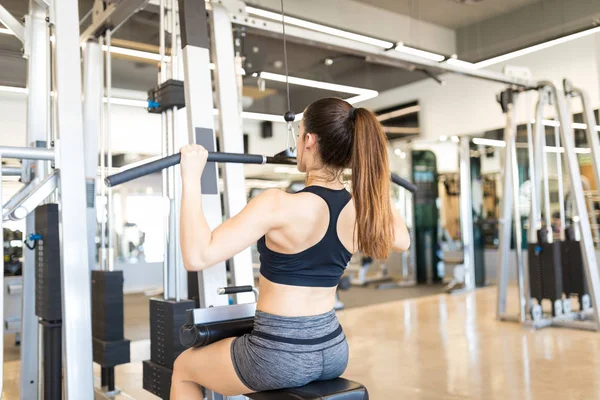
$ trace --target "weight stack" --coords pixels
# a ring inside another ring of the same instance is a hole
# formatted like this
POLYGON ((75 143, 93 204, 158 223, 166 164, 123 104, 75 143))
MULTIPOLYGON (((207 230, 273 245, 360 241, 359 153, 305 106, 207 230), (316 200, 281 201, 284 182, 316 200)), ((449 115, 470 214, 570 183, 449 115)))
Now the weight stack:
POLYGON ((528 266, 529 276, 530 294, 531 298, 536 298, 541 305, 542 297, 542 278, 541 261, 541 257, 540 253, 541 249, 536 243, 528 243, 528 266))
POLYGON ((150 299, 150 322, 151 360, 144 361, 143 378, 143 385, 144 389, 164 399, 169 399, 168 393, 170 392, 172 370, 175 359, 186 349, 179 340, 179 333, 181 326, 185 325, 187 319, 186 311, 195 308, 194 300, 184 300, 180 301, 159 299, 150 299))
POLYGON ((574 294, 581 296, 587 294, 587 290, 583 268, 583 258, 579 241, 571 240, 567 240, 561 243, 561 249, 562 271, 564 291, 567 295, 574 294))
POLYGON ((62 334, 61 273, 59 219, 59 211, 57 203, 38 206, 35 210, 35 233, 42 237, 36 241, 35 266, 35 313, 40 319, 43 341, 43 375, 44 399, 62 399, 62 334))
POLYGON ((35 209, 35 229, 37 234, 41 235, 42 239, 38 240, 36 246, 35 281, 35 293, 36 297, 35 310, 37 316, 42 319, 53 322, 62 320, 61 289, 60 241, 59 236, 59 213, 57 204, 47 204, 39 206, 35 209))
POLYGON ((562 299, 563 290, 562 273, 561 250, 561 242, 553 242, 551 243, 545 243, 538 245, 542 247, 541 256, 542 286, 542 298, 549 299, 554 303, 554 301, 562 299))
POLYGON ((112 369, 108 371, 103 371, 108 378, 108 382, 102 382, 103 386, 107 386, 109 391, 114 390, 114 374, 113 367, 130 362, 130 341, 124 338, 124 311, 123 288, 123 271, 104 271, 94 270, 92 274, 92 325, 93 347, 93 361, 99 364, 103 369, 112 369))

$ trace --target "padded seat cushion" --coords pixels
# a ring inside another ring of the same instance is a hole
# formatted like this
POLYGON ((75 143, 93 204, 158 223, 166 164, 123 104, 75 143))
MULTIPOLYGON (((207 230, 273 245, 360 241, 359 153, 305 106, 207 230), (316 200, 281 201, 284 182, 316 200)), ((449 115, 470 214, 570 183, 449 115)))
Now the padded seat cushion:
POLYGON ((303 387, 270 391, 254 393, 246 396, 251 399, 256 400, 351 400, 368 400, 369 398, 367 390, 364 386, 358 383, 341 378, 337 378, 336 380, 313 382, 303 387))

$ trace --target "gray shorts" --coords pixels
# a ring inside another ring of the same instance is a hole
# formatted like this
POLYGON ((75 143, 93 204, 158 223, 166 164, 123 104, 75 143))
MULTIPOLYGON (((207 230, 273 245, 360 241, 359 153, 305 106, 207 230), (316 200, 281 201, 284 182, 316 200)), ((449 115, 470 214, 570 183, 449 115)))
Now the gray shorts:
POLYGON ((233 365, 239 378, 245 386, 254 391, 263 391, 304 386, 313 381, 335 379, 345 371, 348 361, 348 345, 344 334, 333 310, 327 313, 315 316, 301 317, 284 317, 257 311, 252 332, 234 340, 231 346, 231 354, 233 365))

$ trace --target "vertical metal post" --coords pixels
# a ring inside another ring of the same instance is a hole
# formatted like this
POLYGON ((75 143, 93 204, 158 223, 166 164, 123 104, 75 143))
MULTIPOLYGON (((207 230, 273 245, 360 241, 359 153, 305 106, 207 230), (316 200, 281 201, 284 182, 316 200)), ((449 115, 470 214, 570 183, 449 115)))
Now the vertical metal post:
POLYGON ((85 46, 83 87, 84 93, 84 105, 83 110, 84 132, 86 186, 87 202, 87 213, 88 233, 87 231, 89 268, 94 269, 96 265, 96 244, 95 240, 97 232, 96 195, 96 180, 98 172, 98 139, 101 135, 103 98, 103 86, 99 81, 99 77, 103 74, 102 49, 100 44, 94 41, 88 41, 85 46))
POLYGON ((574 151, 574 140, 573 131, 571 123, 571 116, 567 114, 567 106, 564 93, 558 90, 556 85, 550 82, 540 82, 540 85, 546 86, 551 90, 556 102, 557 118, 560 123, 560 129, 561 137, 565 151, 567 169, 570 175, 577 215, 579 216, 579 222, 581 237, 580 244, 584 262, 584 270, 586 274, 596 325, 596 329, 599 329, 600 315, 600 302, 598 297, 600 294, 600 275, 591 231, 590 222, 584 195, 577 156, 574 151))
MULTIPOLYGON (((189 142, 201 144, 209 150, 217 148, 214 133, 214 126, 211 72, 209 68, 209 44, 207 18, 204 2, 182 1, 180 5, 180 24, 184 73, 185 91, 189 142)), ((222 305, 227 305, 227 296, 218 296, 216 288, 227 284, 225 263, 221 262, 198 273, 200 306, 204 307, 222 305)), ((216 165, 208 163, 202 178, 202 201, 205 215, 209 226, 213 229, 222 222, 222 215, 218 184, 218 177, 216 165)))
MULTIPOLYGON (((168 187, 168 174, 167 170, 162 170, 161 179, 162 177, 162 194, 164 207, 163 210, 164 214, 163 218, 164 238, 163 271, 163 297, 166 301, 169 297, 170 292, 169 283, 169 267, 170 219, 170 201, 168 187)), ((159 7, 159 37, 160 65, 159 84, 164 82, 167 78, 165 55, 165 0, 160 0, 159 7)), ((168 132, 168 120, 165 112, 161 112, 161 156, 165 158, 168 154, 168 142, 167 138, 168 132)))
POLYGON ((60 143, 57 150, 58 167, 60 171, 60 212, 62 307, 64 348, 64 378, 65 394, 67 399, 93 399, 94 386, 92 361, 90 271, 87 266, 88 260, 86 235, 80 232, 87 232, 84 157, 82 111, 81 94, 82 96, 79 32, 79 16, 77 0, 62 0, 60 6, 53 2, 56 25, 56 56, 55 63, 57 96, 57 120, 60 143))
POLYGON ((465 280, 465 290, 471 290, 475 289, 475 259, 474 255, 472 205, 471 180, 470 147, 470 137, 464 135, 460 140, 459 156, 460 188, 460 218, 463 246, 463 253, 465 280))
MULTIPOLYGON (((596 121, 592 107, 587 93, 583 89, 571 87, 569 82, 566 80, 564 88, 580 98, 582 105, 584 123, 586 124, 586 138, 591 151, 592 164, 596 181, 596 186, 597 190, 600 190, 600 142, 596 128, 596 121)), ((596 226, 594 230, 597 239, 600 239, 600 230, 596 226)), ((598 218, 594 215, 594 219, 598 224, 598 218)), ((593 207, 589 209, 595 212, 595 211, 593 207)))
POLYGON ((517 103, 520 97, 519 95, 515 95, 511 106, 513 115, 511 120, 513 136, 510 143, 507 140, 507 148, 510 144, 511 149, 510 153, 510 157, 512 180, 512 184, 511 188, 513 193, 513 221, 515 244, 515 248, 517 263, 517 276, 519 291, 519 315, 521 323, 526 321, 526 310, 525 289, 524 284, 525 280, 524 273, 524 264, 522 248, 522 229, 519 199, 519 179, 516 147, 517 125, 517 121, 516 110, 519 108, 517 103))
POLYGON ((540 154, 542 177, 544 190, 544 216, 548 243, 553 243, 553 233, 551 227, 551 225, 550 191, 548 168, 546 146, 546 134, 545 127, 540 119, 539 125, 536 119, 536 123, 539 127, 538 135, 539 147, 538 151, 540 154))
POLYGON ((565 241, 566 237, 565 234, 566 220, 565 216, 564 193, 564 187, 562 165, 562 155, 560 150, 561 144, 559 133, 559 128, 555 126, 554 131, 554 138, 556 150, 557 173, 558 177, 558 192, 559 204, 560 230, 559 232, 561 241, 565 241))
MULTIPOLYGON (((4 322, 4 272, 0 276, 0 287, 2 287, 2 292, 0 295, 0 321, 4 322)), ((3 385, 4 381, 3 377, 4 369, 4 347, 0 351, 0 380, 3 382, 0 382, 0 393, 3 393, 3 385)), ((0 167, 0 204, 3 204, 2 183, 2 170, 0 167)), ((2 266, 4 266, 4 243, 0 248, 0 259, 2 262, 2 266)), ((4 338, 4 323, 2 323, 0 327, 0 337, 4 338)), ((3 232, 3 218, 0 218, 0 232, 3 232)), ((2 156, 0 153, 0 166, 2 163, 2 156)))
MULTIPOLYGON (((106 53, 106 104, 105 121, 107 156, 107 170, 112 173, 113 160, 112 147, 111 107, 112 105, 112 72, 111 41, 112 33, 109 28, 105 34, 107 50, 106 53)), ((106 227, 106 231, 108 238, 108 254, 107 271, 114 271, 115 256, 114 241, 115 228, 114 223, 113 190, 110 186, 107 190, 107 218, 108 222, 106 227)))
MULTIPOLYGON (((49 129, 50 115, 49 103, 50 99, 49 60, 49 32, 46 20, 47 14, 47 8, 34 0, 30 0, 29 4, 28 41, 27 45, 29 54, 27 80, 28 93, 27 102, 27 144, 34 146, 36 141, 47 141, 46 135, 49 129)), ((38 319, 35 313, 35 251, 23 246, 23 265, 22 270, 23 280, 21 330, 21 371, 20 394, 22 399, 37 398, 39 352, 38 343, 39 328, 38 319)), ((36 161, 34 173, 36 178, 43 179, 47 172, 47 163, 43 161, 36 161)), ((35 225, 35 217, 33 212, 26 217, 26 227, 25 234, 34 233, 35 225)))
POLYGON ((507 105, 506 116, 506 124, 504 137, 506 144, 504 161, 503 182, 504 191, 501 203, 499 250, 498 283, 497 314, 497 319, 506 319, 506 299, 508 287, 508 271, 512 228, 514 219, 515 241, 518 269, 520 314, 519 318, 522 323, 525 319, 525 304, 523 283, 524 279, 524 273, 521 246, 521 228, 518 198, 518 175, 516 153, 516 140, 517 124, 515 115, 517 94, 513 93, 513 101, 507 105))
MULTIPOLYGON (((216 66, 214 71, 216 84, 217 104, 219 111, 220 138, 221 148, 223 152, 244 153, 242 122, 240 106, 241 101, 237 84, 237 75, 234 50, 234 42, 229 14, 223 5, 215 3, 213 7, 212 18, 212 46, 213 60, 216 66)), ((242 211, 246 204, 244 165, 229 163, 222 166, 224 182, 225 204, 226 218, 230 218, 242 211)), ((234 286, 253 285, 254 281, 251 251, 249 247, 234 256, 230 266, 234 286)), ((256 301, 252 293, 238 294, 236 298, 238 303, 248 303, 256 301)))

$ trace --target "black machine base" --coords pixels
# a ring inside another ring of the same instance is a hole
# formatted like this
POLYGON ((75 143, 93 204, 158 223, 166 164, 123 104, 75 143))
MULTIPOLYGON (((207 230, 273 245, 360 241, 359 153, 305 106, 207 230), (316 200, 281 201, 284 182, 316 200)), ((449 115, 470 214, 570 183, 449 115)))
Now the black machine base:
POLYGON ((113 367, 119 365, 130 363, 130 341, 126 339, 118 340, 120 341, 110 341, 108 342, 93 338, 93 361, 103 367, 113 367))
POLYGON ((143 362, 143 388, 147 391, 164 400, 168 400, 170 397, 172 370, 148 360, 143 362))
POLYGON ((171 369, 175 360, 185 349, 179 340, 180 329, 186 322, 186 311, 194 308, 194 301, 188 300, 177 301, 173 300, 155 299, 150 299, 150 320, 151 360, 155 363, 171 369))

